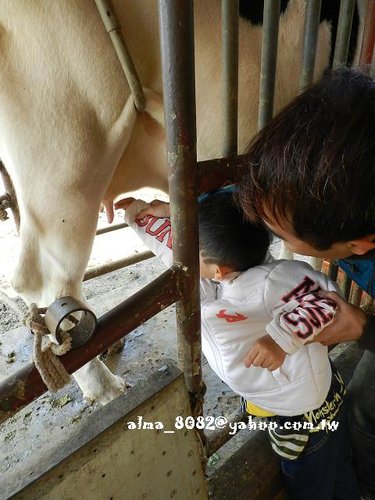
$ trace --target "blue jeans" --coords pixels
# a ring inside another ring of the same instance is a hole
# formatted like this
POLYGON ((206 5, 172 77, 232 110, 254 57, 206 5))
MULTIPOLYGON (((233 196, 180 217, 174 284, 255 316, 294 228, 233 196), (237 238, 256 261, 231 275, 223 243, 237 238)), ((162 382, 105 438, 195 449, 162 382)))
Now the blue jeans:
POLYGON ((337 430, 329 432, 321 431, 311 434, 306 448, 301 456, 296 460, 281 460, 281 468, 283 473, 284 481, 292 500, 360 500, 359 490, 352 460, 347 423, 346 407, 342 407, 335 419, 339 424, 337 430))
POLYGON ((354 457, 354 463, 358 476, 362 497, 367 500, 375 500, 375 353, 366 351, 358 364, 348 389, 349 397, 349 427, 354 457))

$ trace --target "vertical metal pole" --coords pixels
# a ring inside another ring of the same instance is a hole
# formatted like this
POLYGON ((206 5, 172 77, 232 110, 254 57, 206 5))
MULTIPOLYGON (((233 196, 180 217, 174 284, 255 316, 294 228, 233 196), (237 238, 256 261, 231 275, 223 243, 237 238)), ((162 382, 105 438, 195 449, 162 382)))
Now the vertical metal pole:
POLYGON ((368 307, 374 307, 375 303, 374 299, 369 295, 364 293, 362 297, 361 306, 368 307))
POLYGON ((374 50, 375 38, 375 0, 368 0, 365 19, 365 23, 362 41, 359 63, 359 66, 364 66, 372 64, 374 50))
POLYGON ((321 0, 309 0, 306 4, 305 14, 304 35, 302 70, 300 81, 300 89, 302 90, 312 84, 313 80, 318 34, 321 5, 321 0))
POLYGON ((258 124, 258 130, 262 129, 273 116, 274 93, 275 89, 278 38, 280 7, 280 0, 264 0, 264 7, 262 45, 261 65, 260 90, 258 124))
POLYGON ((333 62, 333 69, 336 69, 338 66, 346 64, 347 60, 351 32, 355 2, 357 0, 341 0, 337 32, 334 55, 333 62))
POLYGON ((184 300, 177 301, 177 329, 179 353, 179 362, 184 372, 188 390, 193 397, 192 406, 196 410, 202 402, 200 395, 202 390, 201 367, 200 318, 197 208, 197 172, 194 68, 194 49, 193 4, 191 0, 159 0, 160 27, 163 77, 163 88, 169 174, 169 185, 171 204, 171 219, 173 230, 173 251, 175 264, 184 270, 186 275, 186 291, 184 300))
MULTIPOLYGON (((264 3, 262 41, 261 67, 259 101, 258 124, 258 130, 261 130, 273 116, 274 95, 275 89, 276 73, 278 38, 280 10, 280 0, 265 0, 264 3)), ((293 253, 286 249, 285 245, 282 241, 279 259, 293 259, 293 253)))
POLYGON ((341 287, 343 294, 346 300, 349 300, 350 292, 351 290, 352 280, 344 273, 343 279, 341 287))
POLYGON ((329 278, 333 281, 337 281, 338 272, 339 268, 337 264, 334 262, 330 262, 327 274, 329 278))
POLYGON ((222 72, 222 95, 223 117, 223 156, 228 157, 237 155, 238 119, 238 41, 239 19, 239 0, 222 0, 222 59, 223 63, 222 72))
POLYGON ((362 290, 357 284, 353 282, 351 290, 350 299, 349 298, 350 303, 359 307, 361 303, 363 291, 362 290))

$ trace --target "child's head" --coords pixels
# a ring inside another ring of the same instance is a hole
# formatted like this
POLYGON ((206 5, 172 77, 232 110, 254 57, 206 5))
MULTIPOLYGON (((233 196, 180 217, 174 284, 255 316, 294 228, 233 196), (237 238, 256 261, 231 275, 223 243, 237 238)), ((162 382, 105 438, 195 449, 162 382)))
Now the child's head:
POLYGON ((244 271, 261 263, 264 259, 270 243, 269 233, 262 224, 246 221, 241 211, 235 202, 233 192, 220 191, 220 192, 210 194, 200 201, 198 210, 199 224, 200 271, 202 277, 219 280, 225 279, 225 274, 244 271))
POLYGON ((239 195, 241 204, 247 217, 252 220, 264 219, 272 230, 283 238, 291 250, 309 255, 332 257, 344 257, 354 253, 362 254, 375 247, 375 83, 371 78, 357 71, 342 68, 327 74, 293 101, 262 130, 250 145, 245 160, 249 174, 242 184, 239 195))

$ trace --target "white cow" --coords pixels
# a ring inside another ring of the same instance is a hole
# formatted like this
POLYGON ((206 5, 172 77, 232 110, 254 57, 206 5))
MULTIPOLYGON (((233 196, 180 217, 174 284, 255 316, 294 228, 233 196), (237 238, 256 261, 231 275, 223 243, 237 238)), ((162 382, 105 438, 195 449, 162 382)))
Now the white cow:
MULTIPOLYGON (((121 193, 148 185, 167 190, 157 6, 156 0, 118 0, 113 2, 128 46, 147 92, 148 104, 146 112, 136 115, 128 87, 111 43, 92 0, 0 0, 0 155, 13 180, 19 203, 21 222, 20 232, 21 252, 13 283, 15 289, 29 302, 34 301, 40 306, 48 305, 58 297, 70 295, 83 299, 81 283, 92 245, 101 200, 111 209, 113 199, 121 193)), ((220 14, 220 0, 195 0, 196 67, 199 159, 221 157, 220 14)), ((248 140, 256 132, 261 42, 261 28, 240 19, 239 118, 239 151, 243 152, 248 140)), ((281 20, 275 107, 279 109, 297 93, 303 34, 304 0, 291 0, 281 20)), ((124 390, 124 381, 113 375, 100 360, 94 360, 74 374, 87 399, 106 403, 124 390)), ((316 73, 321 73, 328 61, 330 29, 326 22, 320 28, 316 73)))

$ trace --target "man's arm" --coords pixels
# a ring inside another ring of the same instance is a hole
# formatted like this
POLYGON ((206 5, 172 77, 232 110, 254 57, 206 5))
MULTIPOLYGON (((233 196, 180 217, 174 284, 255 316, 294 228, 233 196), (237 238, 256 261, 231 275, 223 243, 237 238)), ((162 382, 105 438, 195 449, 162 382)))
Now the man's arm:
POLYGON ((374 311, 365 312, 359 308, 353 305, 348 303, 344 300, 335 292, 324 292, 324 295, 333 300, 337 303, 337 312, 334 321, 323 330, 313 341, 317 341, 325 345, 329 345, 349 341, 358 341, 359 347, 375 352, 375 320, 374 311))
POLYGON ((257 340, 244 359, 244 363, 247 368, 251 365, 263 367, 272 371, 280 367, 283 363, 287 354, 291 355, 316 336, 319 336, 325 325, 332 321, 337 309, 336 303, 332 299, 321 296, 321 288, 334 289, 334 285, 322 274, 315 271, 305 263, 299 262, 281 261, 268 276, 265 288, 264 297, 266 309, 273 319, 266 327, 267 334, 257 340))

